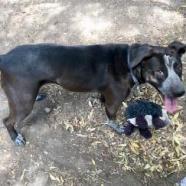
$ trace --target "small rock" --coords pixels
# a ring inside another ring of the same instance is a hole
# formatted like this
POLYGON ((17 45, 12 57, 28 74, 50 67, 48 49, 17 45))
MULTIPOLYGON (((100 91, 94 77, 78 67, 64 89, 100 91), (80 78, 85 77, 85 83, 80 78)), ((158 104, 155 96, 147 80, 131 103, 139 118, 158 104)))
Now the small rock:
POLYGON ((48 155, 48 152, 46 151, 43 152, 45 153, 43 154, 48 155))
POLYGON ((47 107, 43 110, 47 113, 47 114, 51 112, 51 109, 47 107))

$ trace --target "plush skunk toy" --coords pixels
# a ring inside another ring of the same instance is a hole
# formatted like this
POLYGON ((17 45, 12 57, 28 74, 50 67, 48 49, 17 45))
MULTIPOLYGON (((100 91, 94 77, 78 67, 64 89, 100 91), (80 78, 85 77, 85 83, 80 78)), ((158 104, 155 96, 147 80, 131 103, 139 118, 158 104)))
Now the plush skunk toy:
POLYGON ((126 109, 125 113, 124 114, 127 120, 127 122, 120 127, 115 124, 111 123, 110 124, 108 123, 109 126, 114 129, 117 133, 122 134, 129 136, 133 133, 135 129, 139 129, 140 135, 147 139, 152 137, 152 135, 149 129, 150 128, 160 129, 171 123, 166 111, 159 105, 155 103, 145 100, 136 100, 138 101, 131 102, 126 109))

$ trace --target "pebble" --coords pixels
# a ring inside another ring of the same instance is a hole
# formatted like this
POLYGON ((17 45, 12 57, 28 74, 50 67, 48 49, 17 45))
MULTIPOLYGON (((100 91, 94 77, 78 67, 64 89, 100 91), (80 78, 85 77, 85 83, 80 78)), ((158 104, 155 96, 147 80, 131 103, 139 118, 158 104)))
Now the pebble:
POLYGON ((47 107, 43 110, 47 113, 47 114, 51 112, 51 109, 47 107))

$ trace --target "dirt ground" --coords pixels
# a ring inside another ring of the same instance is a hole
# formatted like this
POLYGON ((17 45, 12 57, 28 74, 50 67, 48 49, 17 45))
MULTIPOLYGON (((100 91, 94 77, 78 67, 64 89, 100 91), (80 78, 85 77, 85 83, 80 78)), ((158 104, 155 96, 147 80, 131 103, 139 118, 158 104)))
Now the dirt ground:
MULTIPOLYGON (((25 126, 23 132, 28 142, 24 148, 15 146, 11 141, 6 130, 3 125, 2 120, 8 113, 7 100, 1 88, 0 91, 0 185, 5 186, 20 186, 25 185, 32 186, 75 185, 73 186, 88 185, 139 186, 144 185, 143 179, 143 173, 132 173, 127 171, 123 171, 120 166, 116 163, 110 149, 118 143, 122 143, 121 137, 115 134, 103 125, 106 120, 106 116, 103 108, 97 98, 97 94, 77 93, 68 92, 54 85, 49 85, 42 88, 42 91, 46 92, 49 96, 44 101, 36 103, 33 112, 25 122, 25 126), (107 138, 109 134, 112 138, 107 138)), ((186 4, 181 0, 88 0, 0 0, 0 53, 5 53, 12 48, 20 44, 29 43, 60 43, 68 45, 77 44, 110 43, 122 43, 145 42, 164 45, 175 39, 186 42, 186 32, 184 16, 186 15, 186 4)), ((186 171, 178 174, 173 174, 165 178, 158 179, 153 177, 145 184, 151 186, 155 185, 169 186, 173 185, 186 175, 186 171)))

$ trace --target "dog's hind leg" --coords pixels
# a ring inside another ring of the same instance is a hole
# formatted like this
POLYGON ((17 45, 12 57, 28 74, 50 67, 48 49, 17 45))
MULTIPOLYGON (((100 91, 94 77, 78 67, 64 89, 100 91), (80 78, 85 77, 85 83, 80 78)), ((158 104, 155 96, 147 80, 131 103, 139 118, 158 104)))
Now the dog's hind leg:
POLYGON ((24 145, 25 141, 24 137, 20 134, 20 130, 22 127, 22 121, 28 116, 32 109, 37 95, 38 89, 37 85, 33 85, 35 84, 29 82, 25 85, 22 81, 22 83, 16 83, 12 84, 6 81, 7 82, 3 82, 3 88, 7 97, 9 105, 10 112, 8 118, 4 119, 4 124, 6 127, 9 133, 12 140, 18 145, 24 145))
POLYGON ((14 127, 15 121, 15 120, 11 115, 11 113, 8 117, 3 120, 3 122, 8 131, 9 134, 12 140, 15 141, 16 137, 17 139, 18 134, 15 129, 14 127))

